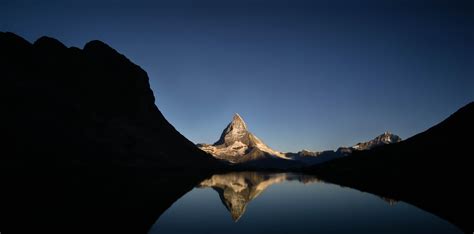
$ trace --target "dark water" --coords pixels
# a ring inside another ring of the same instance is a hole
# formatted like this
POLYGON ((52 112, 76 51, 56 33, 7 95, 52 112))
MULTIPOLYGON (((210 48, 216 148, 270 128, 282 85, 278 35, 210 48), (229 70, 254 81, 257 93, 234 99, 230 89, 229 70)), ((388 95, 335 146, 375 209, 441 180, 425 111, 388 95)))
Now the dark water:
POLYGON ((177 201, 158 219, 149 232, 150 234, 163 233, 296 233, 448 233, 462 233, 457 227, 433 215, 406 203, 376 196, 368 193, 323 182, 312 176, 286 173, 264 173, 240 172, 213 176, 203 181, 195 188, 177 201))

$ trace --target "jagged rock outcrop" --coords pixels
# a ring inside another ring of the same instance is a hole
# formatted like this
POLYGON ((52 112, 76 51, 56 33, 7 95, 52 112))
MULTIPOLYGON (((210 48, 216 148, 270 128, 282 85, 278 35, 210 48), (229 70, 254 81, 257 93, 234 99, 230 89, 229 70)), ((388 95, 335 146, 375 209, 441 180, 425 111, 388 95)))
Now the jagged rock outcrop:
POLYGON ((166 168, 186 166, 192 168, 211 167, 218 164, 215 159, 204 153, 179 133, 164 117, 155 105, 155 100, 145 71, 112 48, 100 41, 92 41, 86 44, 83 49, 72 47, 68 48, 56 39, 43 37, 32 44, 15 34, 0 32, 0 86, 2 115, 0 123, 2 132, 7 138, 2 144, 2 161, 12 163, 28 163, 46 165, 66 163, 86 164, 95 163, 156 166, 166 168))

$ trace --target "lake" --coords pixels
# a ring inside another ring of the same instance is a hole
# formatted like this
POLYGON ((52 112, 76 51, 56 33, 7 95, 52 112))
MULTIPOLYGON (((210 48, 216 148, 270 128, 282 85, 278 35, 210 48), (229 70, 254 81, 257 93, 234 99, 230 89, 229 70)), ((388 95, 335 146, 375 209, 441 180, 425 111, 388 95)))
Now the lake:
POLYGON ((310 175, 286 173, 234 172, 225 174, 218 174, 206 179, 193 189, 178 200, 167 210, 163 213, 150 230, 148 234, 167 233, 306 233, 453 233, 462 233, 457 227, 438 217, 409 204, 391 199, 381 197, 349 188, 324 182, 315 177, 310 175))

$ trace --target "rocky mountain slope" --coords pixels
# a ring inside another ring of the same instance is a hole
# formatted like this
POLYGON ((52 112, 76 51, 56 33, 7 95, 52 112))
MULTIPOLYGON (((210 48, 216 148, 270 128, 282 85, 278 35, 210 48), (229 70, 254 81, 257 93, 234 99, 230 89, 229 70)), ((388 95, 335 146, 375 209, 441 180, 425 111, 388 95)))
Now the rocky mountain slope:
POLYGON ((4 137, 1 142, 0 171, 2 193, 0 221, 0 231, 7 233, 31 233, 46 229, 50 233, 147 233, 155 221, 172 203, 206 177, 212 169, 220 168, 221 164, 216 159, 200 150, 173 128, 157 108, 146 72, 109 46, 99 41, 91 41, 82 48, 67 47, 53 38, 43 37, 32 43, 12 33, 0 33, 0 128, 4 137))
POLYGON ((218 141, 211 145, 207 144, 196 144, 199 148, 211 154, 217 158, 227 161, 234 164, 245 164, 249 166, 266 167, 282 167, 293 166, 295 162, 291 160, 283 153, 273 150, 262 141, 249 131, 246 124, 240 115, 235 114, 232 120, 223 131, 218 141))
POLYGON ((48 165, 71 164, 120 164, 166 168, 182 167, 195 168, 209 168, 219 164, 214 158, 200 150, 177 131, 164 117, 155 104, 155 100, 145 71, 112 48, 100 41, 92 41, 86 44, 83 49, 67 47, 57 40, 49 37, 42 37, 32 44, 24 39, 12 33, 0 32, 0 102, 2 110, 0 125, 5 138, 2 142, 2 164, 16 166, 26 164, 48 165))

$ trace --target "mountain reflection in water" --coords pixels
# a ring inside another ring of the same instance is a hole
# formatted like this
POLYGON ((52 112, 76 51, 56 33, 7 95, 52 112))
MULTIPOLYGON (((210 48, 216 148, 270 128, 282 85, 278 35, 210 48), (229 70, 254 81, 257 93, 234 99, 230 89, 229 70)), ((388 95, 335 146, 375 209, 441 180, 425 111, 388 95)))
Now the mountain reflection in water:
POLYGON ((289 181, 296 180, 303 183, 315 183, 320 181, 316 177, 308 175, 285 173, 273 173, 273 174, 254 172, 233 172, 233 173, 213 175, 210 179, 206 179, 197 186, 200 188, 212 188, 217 191, 222 202, 226 208, 231 214, 233 220, 237 222, 244 213, 248 203, 257 197, 271 185, 281 183, 285 181, 289 181))
POLYGON ((196 187, 174 203, 155 223, 148 234, 166 233, 320 233, 462 233, 457 227, 436 216, 404 202, 384 197, 380 197, 353 189, 321 181, 316 176, 294 173, 240 172, 233 172, 224 174, 215 174, 200 182, 196 187))

